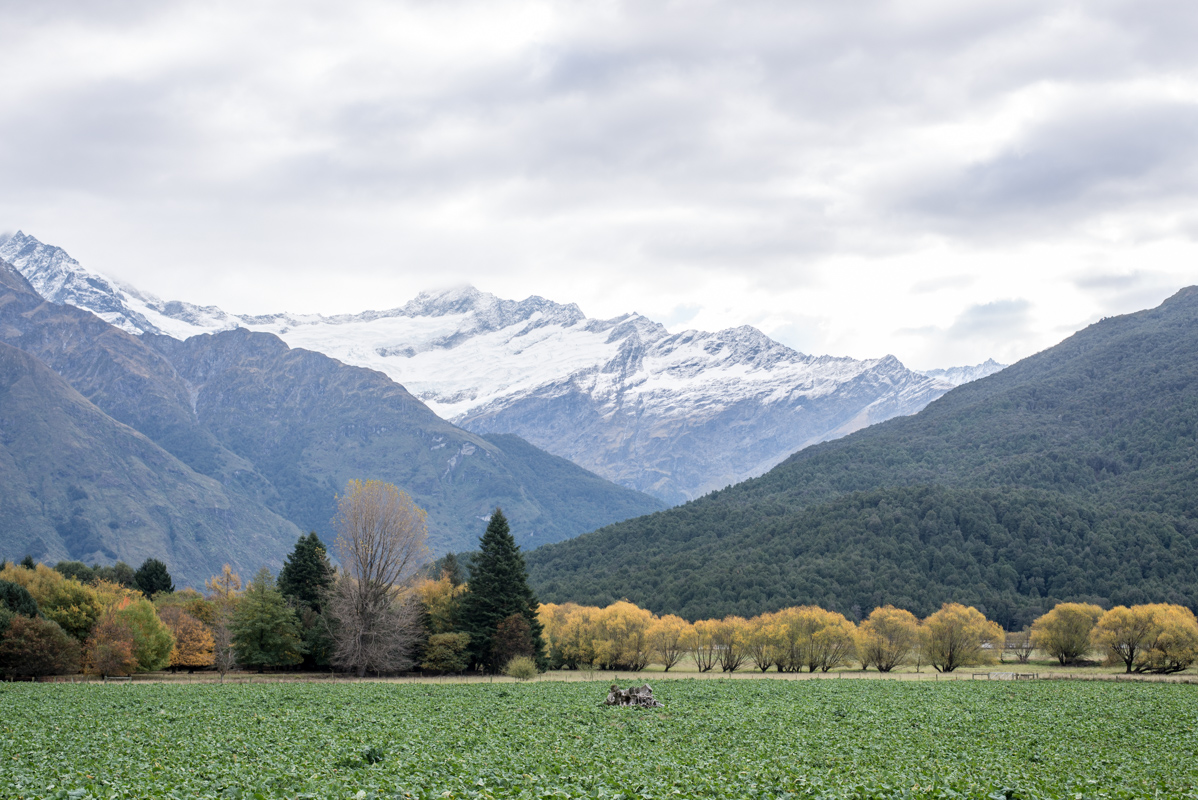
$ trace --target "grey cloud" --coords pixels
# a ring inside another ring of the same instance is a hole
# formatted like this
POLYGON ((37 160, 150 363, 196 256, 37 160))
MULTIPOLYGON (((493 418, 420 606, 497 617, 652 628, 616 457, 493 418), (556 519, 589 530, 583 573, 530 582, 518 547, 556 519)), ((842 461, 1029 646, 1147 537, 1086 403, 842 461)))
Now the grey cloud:
POLYGON ((1128 273, 1106 272, 1096 272, 1077 277, 1073 282, 1079 289, 1104 291, 1109 290, 1125 291, 1142 283, 1149 277, 1140 271, 1136 271, 1128 273))
POLYGON ((1067 112, 1033 130, 992 159, 971 166, 914 201, 917 208, 930 215, 960 221, 963 225, 990 226, 1016 217, 1033 226, 1053 226, 1085 219, 1114 208, 1139 203, 1157 203, 1180 195, 1191 196, 1198 190, 1198 171, 1194 167, 1198 151, 1198 105, 1186 103, 1125 104, 1067 112))
POLYGON ((1025 336, 1030 327, 1030 317, 1031 303, 1024 299, 1008 299, 970 306, 960 314, 945 333, 950 340, 971 339, 981 339, 1000 340, 1004 338, 1017 339, 1025 336))
MULTIPOLYGON (((986 247, 1028 235, 1059 238, 1098 216, 1195 205, 1198 113, 1184 102, 1135 100, 1132 83, 1198 80, 1198 7, 1190 2, 1043 2, 909 4, 874 0, 848 4, 763 0, 552 5, 546 33, 519 46, 463 56, 409 72, 408 54, 355 29, 402 7, 418 14, 454 7, 473 14, 469 3, 345 3, 27 2, 0 0, 6 43, 28 48, 0 86, 0 224, 20 228, 71 209, 82 238, 138 239, 125 257, 149 272, 173 251, 180 269, 233 263, 240 272, 277 257, 291 270, 319 273, 332 255, 348 263, 555 263, 583 254, 618 271, 737 270, 759 286, 799 284, 829 255, 876 257, 917 250, 932 236, 986 247), (922 141, 923 132, 993 113, 1012 93, 1039 86, 1057 87, 1069 100, 1046 118, 1031 117, 991 159, 961 166, 922 141), (62 52, 98 53, 115 31, 138 69, 101 70, 63 60, 62 52), (897 159, 915 166, 894 185, 882 185, 897 159), (428 210, 443 209, 444 229, 423 225, 428 210), (97 230, 118 219, 122 233, 97 230)), ((1002 316, 992 308, 958 320, 959 334, 1002 316)), ((917 293, 964 287, 963 276, 917 284, 917 293)), ((793 335, 815 351, 815 329, 793 335)), ((1007 308, 1007 324, 1018 324, 1018 309, 1007 308)))

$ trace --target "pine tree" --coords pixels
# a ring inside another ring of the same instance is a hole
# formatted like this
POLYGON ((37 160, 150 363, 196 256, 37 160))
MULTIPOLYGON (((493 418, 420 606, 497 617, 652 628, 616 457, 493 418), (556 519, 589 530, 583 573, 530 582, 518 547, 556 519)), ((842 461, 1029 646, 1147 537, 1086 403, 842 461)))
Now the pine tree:
POLYGON ((295 612, 287 606, 286 600, 279 591, 269 570, 264 567, 255 576, 238 602, 231 624, 232 640, 238 663, 248 667, 255 667, 261 672, 264 668, 294 665, 302 661, 303 645, 295 612))
POLYGON ((300 537, 279 574, 278 587, 284 596, 292 598, 319 613, 321 609, 324 595, 332 581, 332 568, 327 557, 327 549, 313 530, 306 536, 300 537))
POLYGON ((465 581, 460 563, 455 553, 449 552, 443 558, 441 562, 442 573, 448 577, 451 584, 455 588, 462 585, 465 581))
POLYGON ((151 599, 159 593, 172 593, 175 589, 166 565, 157 559, 147 558, 134 575, 134 584, 146 597, 151 599))
POLYGON ((504 654, 496 652, 495 643, 500 624, 513 614, 518 614, 527 622, 534 656, 540 666, 544 663, 542 627, 537 618, 538 602, 528 584, 525 561, 510 532, 506 518, 497 507, 480 542, 480 551, 472 564, 470 585, 462 607, 462 629, 470 634, 470 654, 473 665, 495 673, 504 666, 499 661, 504 654))

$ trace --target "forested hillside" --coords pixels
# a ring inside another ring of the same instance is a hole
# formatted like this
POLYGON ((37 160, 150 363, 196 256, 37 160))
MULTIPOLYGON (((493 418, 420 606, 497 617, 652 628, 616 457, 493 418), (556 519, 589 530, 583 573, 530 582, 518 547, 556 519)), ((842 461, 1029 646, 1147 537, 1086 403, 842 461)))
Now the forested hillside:
POLYGON ((182 342, 164 337, 132 336, 85 310, 45 301, 20 274, 0 260, 0 343, 17 349, 3 354, 5 378, 0 394, 0 518, 0 557, 96 561, 163 559, 181 582, 197 585, 227 561, 247 573, 266 563, 276 568, 301 527, 329 538, 335 496, 351 478, 381 478, 402 486, 429 512, 430 546, 436 553, 475 545, 481 522, 496 505, 506 508, 525 547, 566 538, 614 521, 662 508, 661 501, 614 484, 512 436, 485 438, 451 426, 387 376, 288 346, 275 336, 239 330, 182 342), (62 417, 73 411, 85 424, 62 417), (149 484, 143 467, 153 465, 149 484))
POLYGON ((836 441, 805 449, 763 476, 671 510, 621 523, 569 543, 542 548, 529 555, 530 574, 544 600, 602 603, 623 597, 659 612, 671 611, 691 617, 762 611, 808 601, 846 612, 892 602, 924 614, 946 599, 981 604, 1004 625, 1022 624, 1059 600, 1086 599, 1109 603, 1160 600, 1198 606, 1198 289, 1191 286, 1155 309, 1100 321, 1051 348, 984 379, 957 388, 915 416, 892 420, 836 441))

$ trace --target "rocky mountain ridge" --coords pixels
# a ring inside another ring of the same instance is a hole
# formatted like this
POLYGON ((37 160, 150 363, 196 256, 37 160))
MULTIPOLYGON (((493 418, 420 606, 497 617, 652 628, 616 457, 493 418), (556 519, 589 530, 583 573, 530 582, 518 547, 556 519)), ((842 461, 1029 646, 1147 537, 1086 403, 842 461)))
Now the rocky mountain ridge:
POLYGON ((404 487, 429 514, 430 549, 434 555, 474 547, 489 512, 502 505, 525 547, 578 535, 608 522, 661 509, 661 501, 613 484, 513 437, 485 437, 454 427, 385 375, 290 346, 273 335, 238 329, 194 337, 184 342, 159 334, 130 335, 85 310, 45 301, 15 269, 0 261, 0 348, 5 373, 0 395, 0 556, 139 562, 150 555, 168 562, 180 585, 197 585, 227 561, 246 575, 264 564, 277 568, 302 529, 315 530, 331 544, 335 496, 350 478, 381 479, 404 487))
POLYGON ((241 327, 275 334, 290 345, 326 354, 345 363, 378 370, 405 387, 442 417, 479 434, 514 434, 617 483, 677 503, 760 474, 801 448, 844 435, 891 417, 915 413, 958 383, 998 371, 995 363, 922 374, 905 368, 894 356, 866 360, 801 354, 747 325, 712 333, 692 330, 674 333, 639 313, 606 320, 588 319, 579 307, 534 296, 521 301, 505 300, 470 287, 422 294, 400 308, 349 315, 232 315, 218 308, 164 301, 89 272, 62 251, 21 232, 0 243, 0 256, 9 259, 49 299, 86 308, 126 331, 183 338, 241 327))

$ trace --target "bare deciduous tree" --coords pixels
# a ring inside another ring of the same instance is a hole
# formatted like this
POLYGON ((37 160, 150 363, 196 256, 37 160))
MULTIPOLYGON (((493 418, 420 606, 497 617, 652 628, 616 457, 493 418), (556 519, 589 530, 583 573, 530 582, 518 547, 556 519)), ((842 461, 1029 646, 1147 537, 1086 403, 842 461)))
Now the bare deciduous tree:
POLYGON ((233 643, 233 636, 229 626, 230 608, 226 605, 218 609, 216 621, 212 629, 213 646, 213 667, 220 675, 221 683, 223 684, 225 675, 237 667, 236 652, 233 643))
POLYGON ((418 603, 407 587, 426 558, 425 540, 427 532, 425 512, 417 507, 408 495, 387 482, 351 480, 344 495, 338 499, 338 513, 334 523, 337 533, 335 545, 341 568, 329 600, 329 614, 335 624, 331 634, 334 642, 332 661, 336 666, 357 671, 363 677, 368 670, 392 672, 408 667, 419 626, 418 603))

